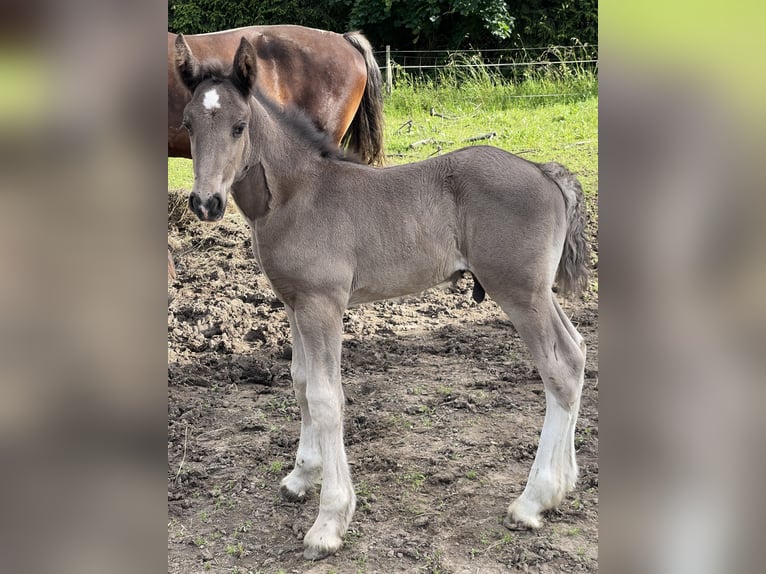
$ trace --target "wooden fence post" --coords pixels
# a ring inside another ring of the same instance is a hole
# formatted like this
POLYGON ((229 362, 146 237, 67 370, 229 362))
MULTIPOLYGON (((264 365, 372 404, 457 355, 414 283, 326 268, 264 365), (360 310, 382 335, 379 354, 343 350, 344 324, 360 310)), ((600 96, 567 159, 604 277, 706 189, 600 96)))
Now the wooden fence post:
POLYGON ((390 95, 392 92, 392 73, 391 66, 390 45, 386 45, 386 79, 387 93, 390 95))

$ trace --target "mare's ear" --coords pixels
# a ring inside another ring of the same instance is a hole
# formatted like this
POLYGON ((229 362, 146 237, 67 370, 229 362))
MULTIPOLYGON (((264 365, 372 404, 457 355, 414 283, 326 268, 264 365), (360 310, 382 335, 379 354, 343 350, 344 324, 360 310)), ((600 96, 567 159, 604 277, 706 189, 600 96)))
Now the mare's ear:
POLYGON ((175 52, 174 56, 176 72, 183 83, 192 93, 200 81, 201 69, 200 64, 196 57, 192 54, 191 50, 182 34, 178 34, 175 40, 175 52))
POLYGON ((256 82, 257 71, 256 68, 256 59, 255 50, 250 42, 243 36, 234 58, 233 67, 233 78, 235 83, 241 92, 246 96, 250 94, 256 82))

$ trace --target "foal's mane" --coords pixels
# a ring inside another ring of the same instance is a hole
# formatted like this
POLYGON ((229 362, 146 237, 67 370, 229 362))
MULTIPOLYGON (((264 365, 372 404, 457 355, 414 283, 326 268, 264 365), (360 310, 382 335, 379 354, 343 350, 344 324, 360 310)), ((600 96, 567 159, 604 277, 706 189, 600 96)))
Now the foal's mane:
POLYGON ((248 93, 247 87, 242 85, 237 77, 233 72, 231 64, 225 66, 220 60, 210 60, 201 64, 200 68, 198 84, 206 80, 210 80, 214 83, 221 83, 226 80, 230 81, 246 97, 254 97, 280 125, 296 134, 320 153, 321 157, 341 161, 356 163, 362 163, 360 158, 355 154, 339 148, 326 132, 322 131, 308 115, 305 111, 295 105, 291 105, 284 108, 261 91, 257 85, 248 93))
POLYGON ((327 133, 319 129, 312 119, 299 107, 291 105, 284 108, 265 94, 256 86, 251 95, 285 128, 292 131, 309 144, 320 153, 321 157, 341 161, 356 163, 362 163, 357 155, 342 149, 333 141, 327 133))

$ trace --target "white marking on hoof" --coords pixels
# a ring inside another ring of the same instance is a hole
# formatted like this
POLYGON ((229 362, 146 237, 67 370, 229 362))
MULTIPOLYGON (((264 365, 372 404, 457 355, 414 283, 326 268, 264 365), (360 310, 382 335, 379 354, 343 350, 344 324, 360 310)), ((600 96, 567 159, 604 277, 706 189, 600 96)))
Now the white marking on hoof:
POLYGON ((220 102, 219 95, 216 89, 214 88, 206 92, 204 96, 203 105, 206 109, 211 110, 216 109, 221 107, 220 102))

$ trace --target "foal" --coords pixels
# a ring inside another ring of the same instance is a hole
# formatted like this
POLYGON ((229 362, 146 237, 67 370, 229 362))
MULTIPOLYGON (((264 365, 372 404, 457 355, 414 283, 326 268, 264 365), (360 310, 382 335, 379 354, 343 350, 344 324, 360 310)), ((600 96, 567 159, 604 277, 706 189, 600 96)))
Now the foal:
POLYGON ((184 112, 184 124, 190 132, 195 178, 189 206, 201 220, 214 221, 222 218, 230 191, 251 229, 256 260, 286 308, 293 341, 292 377, 301 413, 301 431, 294 469, 282 480, 281 491, 287 499, 302 500, 322 481, 318 517, 304 538, 305 556, 314 560, 338 551, 355 507, 355 496, 343 443, 343 393, 340 378, 342 315, 351 305, 418 292, 470 272, 507 313, 532 352, 545 385, 546 411, 538 449, 524 492, 509 506, 504 523, 540 528, 542 511, 555 507, 574 486, 577 473, 574 451, 574 433, 583 382, 585 344, 558 304, 551 289, 555 278, 562 291, 578 292, 586 285, 589 251, 585 238, 582 190, 575 177, 557 163, 538 165, 493 147, 471 147, 418 163, 378 169, 348 161, 299 114, 285 112, 255 88, 257 73, 254 48, 243 37, 230 71, 202 69, 181 35, 175 42, 179 76, 193 95, 184 112))

